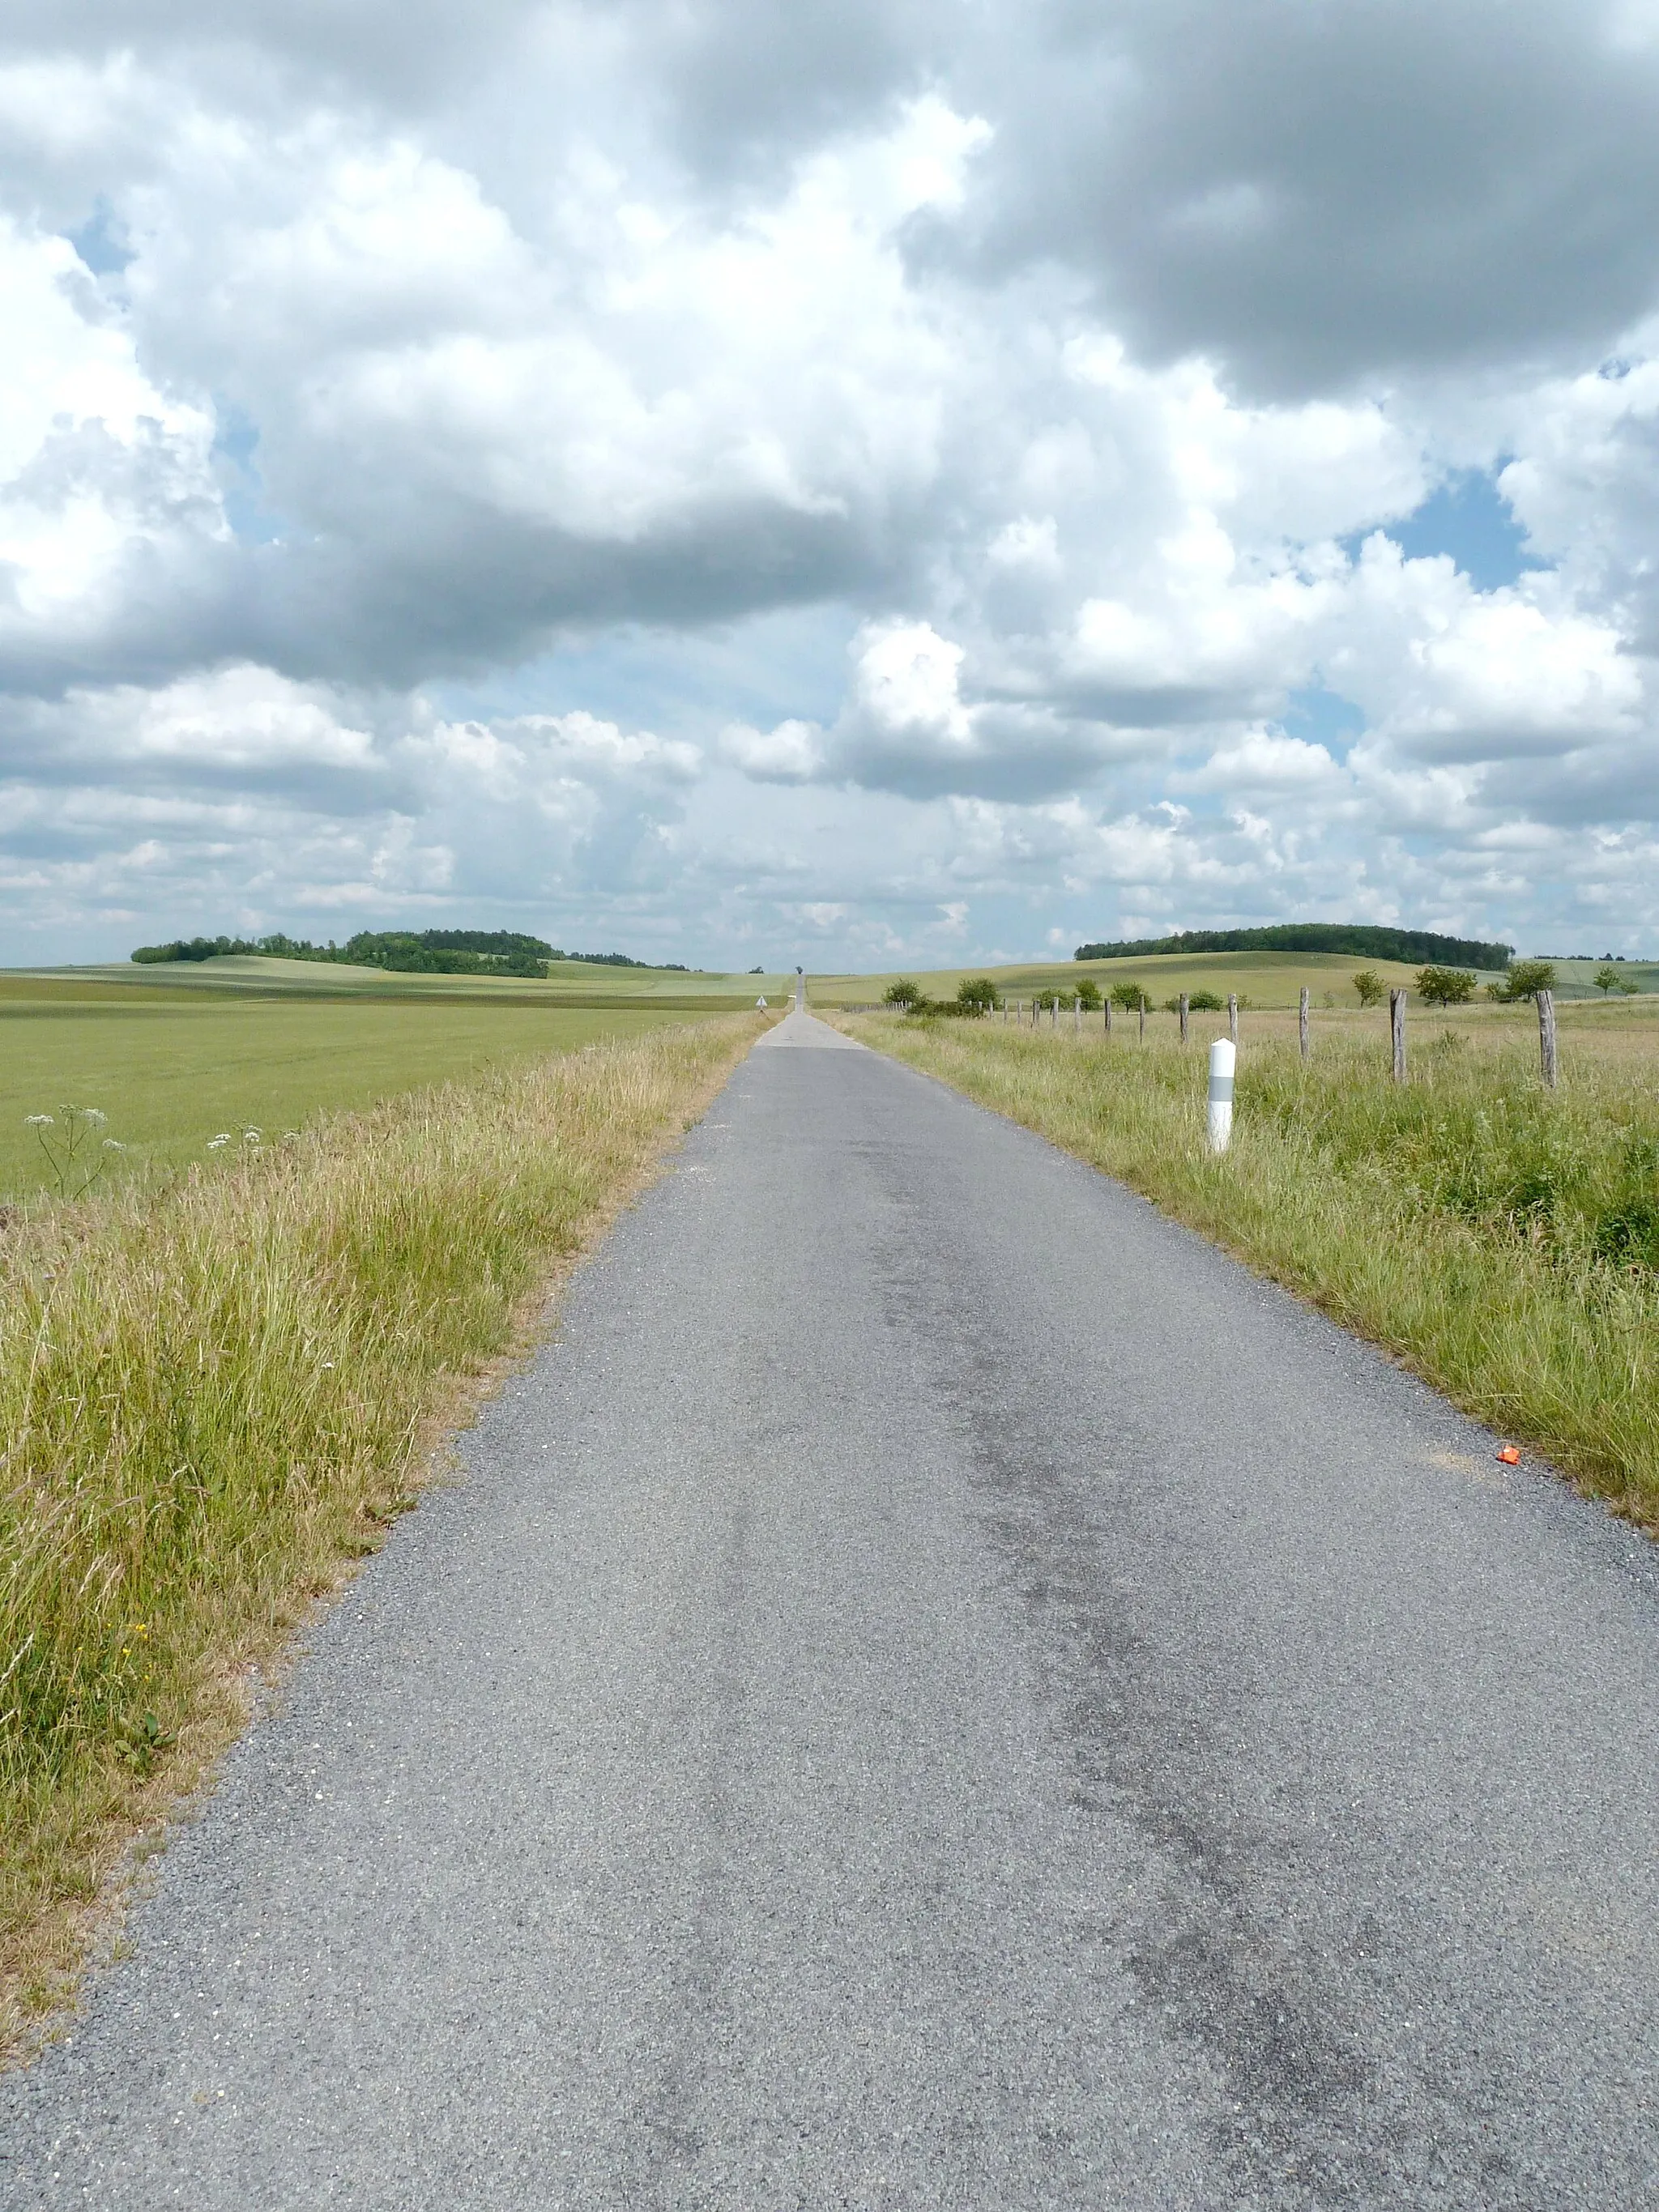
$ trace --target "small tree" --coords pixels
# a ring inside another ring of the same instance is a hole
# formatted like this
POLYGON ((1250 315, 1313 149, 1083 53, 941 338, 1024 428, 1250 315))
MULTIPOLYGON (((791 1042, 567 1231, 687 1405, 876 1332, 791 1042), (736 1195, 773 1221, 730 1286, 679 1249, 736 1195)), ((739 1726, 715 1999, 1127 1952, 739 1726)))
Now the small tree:
POLYGON ((1415 988, 1425 1004, 1435 1006, 1464 1005, 1474 996, 1477 979, 1474 974, 1443 966, 1427 965, 1419 971, 1415 980, 1415 988))
POLYGON ((974 1018, 981 1018, 994 1010, 997 1003, 996 985, 988 978, 981 976, 961 980, 957 988, 956 1004, 960 1013, 974 1018))
POLYGON ((1606 995, 1620 986, 1622 981, 1614 964, 1607 963, 1598 969, 1593 978, 1594 985, 1606 995))
POLYGON ((1500 995, 1509 1002, 1536 999, 1540 991, 1553 989, 1557 977, 1556 965, 1547 960, 1535 959, 1512 963, 1506 975, 1500 995))
POLYGON ((1085 978, 1078 985, 1075 996, 1078 1006, 1085 1012, 1097 1012, 1102 1005, 1102 995, 1098 987, 1092 978, 1085 978))
POLYGON ((1370 1007, 1381 1003, 1385 988, 1382 979, 1374 971, 1368 969, 1355 972, 1352 980, 1362 1007, 1370 1007))
POLYGON ((924 1002, 925 994, 918 982, 908 977, 899 977, 883 994, 883 1003, 907 1012, 924 1002))
POLYGON ((1112 986, 1110 998, 1114 1005, 1127 1012, 1152 1011, 1152 1001, 1142 985, 1134 981, 1125 981, 1112 986))
POLYGON ((1201 988, 1190 994, 1188 999, 1189 1012, 1220 1012, 1224 1010, 1224 1001, 1219 994, 1209 990, 1201 988))

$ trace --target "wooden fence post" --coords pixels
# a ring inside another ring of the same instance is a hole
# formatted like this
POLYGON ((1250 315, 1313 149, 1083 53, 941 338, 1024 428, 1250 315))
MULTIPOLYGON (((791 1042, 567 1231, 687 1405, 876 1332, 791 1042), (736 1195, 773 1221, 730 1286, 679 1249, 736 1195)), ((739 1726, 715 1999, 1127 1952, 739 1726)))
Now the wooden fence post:
POLYGON ((1052 995, 1052 1001, 1050 1008, 1051 1017, 1051 1029, 1057 1030, 1058 1027, 1059 1003, 1059 994, 1056 990, 1052 995))
POLYGON ((1144 1043, 1146 1016, 1146 1000, 1143 994, 1138 1003, 1139 1041, 1144 1043))
POLYGON ((1557 1088, 1558 1074, 1557 1033, 1553 994, 1550 989, 1540 989, 1536 996, 1540 1029, 1541 1074, 1545 1085, 1552 1089, 1557 1088))
POLYGON ((1305 1063, 1310 1056, 1310 988, 1303 986, 1299 993, 1298 1028, 1299 1031, 1299 1051, 1301 1060, 1305 1063))
POLYGON ((1073 1036, 1081 1036, 1081 1009, 1080 1001, 1074 997, 1073 1001, 1073 1036))
POLYGON ((1182 993, 1179 996, 1180 1040, 1184 1046, 1188 1041, 1188 994, 1182 993))
POLYGON ((1230 994, 1228 999, 1229 1034, 1231 1042, 1237 1047, 1238 1040, 1238 1000, 1236 994, 1230 994))
POLYGON ((1406 1010, 1407 991, 1403 988, 1390 988, 1390 1020, 1393 1080, 1402 1083, 1406 1080, 1406 1010))
POLYGON ((1103 1030, 1105 1036, 1109 1038, 1112 1031, 1112 1001, 1109 994, 1103 998, 1103 1030))

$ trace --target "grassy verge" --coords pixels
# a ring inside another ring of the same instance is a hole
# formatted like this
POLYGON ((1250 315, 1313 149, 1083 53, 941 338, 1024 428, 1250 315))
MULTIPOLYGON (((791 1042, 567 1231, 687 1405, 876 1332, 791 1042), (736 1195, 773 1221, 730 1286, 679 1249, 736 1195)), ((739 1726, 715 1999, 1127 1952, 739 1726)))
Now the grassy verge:
POLYGON ((1472 1044, 1449 1024, 1415 1055, 1413 1080, 1394 1085, 1375 1041, 1340 1036, 1322 1043, 1304 1068, 1290 1038, 1248 1042, 1241 1051, 1234 1144, 1219 1160, 1204 1149, 1205 1054, 1201 1048, 1010 1030, 995 1022, 905 1021, 842 1017, 840 1025, 1093 1163, 1397 1355, 1468 1411, 1541 1452, 1633 1519, 1659 1528, 1659 1106, 1653 1057, 1569 1060, 1563 1089, 1550 1094, 1538 1082, 1535 1043, 1472 1044))
POLYGON ((134 1832, 197 1780, 246 1714, 248 1673, 409 1503, 437 1424, 457 1410, 459 1382, 514 1346, 549 1278, 635 1188, 662 1144, 693 1120, 760 1025, 740 1016, 602 1045, 315 1123, 285 1146, 77 1206, 37 1200, 0 1226, 0 2039, 15 2047, 31 2020, 62 1996, 92 1923, 89 1909, 134 1832))

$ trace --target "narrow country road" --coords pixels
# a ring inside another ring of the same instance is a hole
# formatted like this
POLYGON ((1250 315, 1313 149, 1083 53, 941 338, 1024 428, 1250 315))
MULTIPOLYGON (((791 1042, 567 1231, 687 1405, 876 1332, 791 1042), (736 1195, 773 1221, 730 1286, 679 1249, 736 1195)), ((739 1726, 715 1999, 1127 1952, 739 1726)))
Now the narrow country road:
POLYGON ((1385 1362, 1075 1161, 798 1012, 757 1048, 682 1154, 573 1285, 558 1337, 464 1439, 465 1477, 428 1498, 316 1632, 281 1705, 236 1751, 203 1819, 180 1833, 70 2039, 0 2087, 0 2206, 565 2212, 1013 2212, 1310 2207, 1631 2209, 1659 2202, 1659 1582, 1651 1547, 1541 1477, 1496 1464, 1492 1440, 1385 1362))

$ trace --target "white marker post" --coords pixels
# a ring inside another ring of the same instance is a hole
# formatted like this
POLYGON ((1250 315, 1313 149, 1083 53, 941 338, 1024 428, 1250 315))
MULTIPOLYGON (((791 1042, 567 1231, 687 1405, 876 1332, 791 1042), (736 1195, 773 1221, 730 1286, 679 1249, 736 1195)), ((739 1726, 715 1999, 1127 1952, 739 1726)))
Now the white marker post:
POLYGON ((1209 1150, 1213 1153, 1224 1152, 1229 1146, 1232 1124, 1237 1048, 1229 1039, 1218 1039, 1211 1045, 1209 1059, 1207 1133, 1209 1150))

